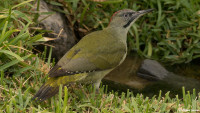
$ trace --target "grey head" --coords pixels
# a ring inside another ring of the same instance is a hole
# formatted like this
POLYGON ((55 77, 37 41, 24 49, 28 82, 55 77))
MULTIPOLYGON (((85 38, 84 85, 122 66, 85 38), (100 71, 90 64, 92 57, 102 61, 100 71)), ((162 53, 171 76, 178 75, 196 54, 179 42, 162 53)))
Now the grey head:
POLYGON ((116 12, 115 12, 111 18, 110 23, 108 27, 121 27, 125 29, 129 29, 130 27, 137 19, 145 14, 146 14, 153 11, 155 9, 151 9, 136 11, 129 9, 122 9, 124 10, 120 10, 116 12))

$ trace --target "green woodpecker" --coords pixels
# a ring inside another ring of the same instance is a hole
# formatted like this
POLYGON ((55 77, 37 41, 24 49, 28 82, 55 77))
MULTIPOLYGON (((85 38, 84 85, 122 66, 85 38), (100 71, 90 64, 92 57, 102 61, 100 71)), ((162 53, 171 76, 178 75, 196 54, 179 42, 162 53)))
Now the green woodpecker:
POLYGON ((46 83, 41 87, 37 93, 33 98, 42 101, 55 95, 58 91, 61 84, 65 85, 76 82, 79 83, 93 83, 94 87, 98 89, 102 78, 123 62, 127 54, 127 35, 128 31, 131 26, 138 18, 147 13, 148 13, 154 10, 152 9, 138 11, 134 11, 130 9, 125 9, 115 12, 111 18, 110 23, 107 28, 102 30, 93 32, 85 36, 73 47, 69 50, 49 72, 49 77, 46 83))

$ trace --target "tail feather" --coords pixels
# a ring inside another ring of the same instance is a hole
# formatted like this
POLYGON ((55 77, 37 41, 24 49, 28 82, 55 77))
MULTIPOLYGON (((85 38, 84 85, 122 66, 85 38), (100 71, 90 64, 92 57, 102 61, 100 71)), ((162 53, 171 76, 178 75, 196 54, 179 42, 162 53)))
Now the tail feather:
POLYGON ((58 92, 59 88, 57 87, 53 87, 49 85, 46 85, 44 84, 35 95, 33 98, 34 99, 38 101, 43 101, 53 96, 58 92))
POLYGON ((52 93, 48 95, 43 98, 42 101, 47 99, 53 96, 58 93, 59 89, 60 88, 55 88, 57 89, 52 91, 54 92, 50 92, 52 93))
POLYGON ((79 73, 81 74, 77 74, 69 76, 56 77, 52 77, 48 78, 47 82, 41 86, 41 88, 39 90, 32 99, 38 100, 39 101, 43 101, 53 96, 58 93, 59 89, 59 85, 66 85, 70 83, 73 83, 79 81, 83 79, 87 76, 87 73, 79 73))

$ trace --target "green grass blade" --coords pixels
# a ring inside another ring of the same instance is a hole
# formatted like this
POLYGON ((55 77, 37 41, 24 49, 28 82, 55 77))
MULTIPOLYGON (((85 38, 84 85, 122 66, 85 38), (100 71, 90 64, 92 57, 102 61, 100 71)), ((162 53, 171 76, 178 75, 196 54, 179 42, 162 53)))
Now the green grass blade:
POLYGON ((16 5, 11 8, 12 9, 22 6, 30 2, 35 1, 33 0, 28 0, 23 2, 22 2, 16 5))
MULTIPOLYGON (((0 67, 0 71, 1 71, 7 68, 16 64, 20 62, 20 60, 16 59, 17 60, 13 60, 1 66, 0 67)), ((21 58, 23 59, 24 60, 30 57, 32 55, 28 55, 21 58)))
POLYGON ((1 34, 0 39, 0 46, 3 41, 4 41, 5 37, 4 36, 7 28, 8 22, 9 21, 6 21, 1 34))
POLYGON ((20 61, 24 61, 25 60, 18 55, 13 52, 6 50, 0 50, 0 54, 1 53, 7 54, 14 57, 18 60, 20 61))

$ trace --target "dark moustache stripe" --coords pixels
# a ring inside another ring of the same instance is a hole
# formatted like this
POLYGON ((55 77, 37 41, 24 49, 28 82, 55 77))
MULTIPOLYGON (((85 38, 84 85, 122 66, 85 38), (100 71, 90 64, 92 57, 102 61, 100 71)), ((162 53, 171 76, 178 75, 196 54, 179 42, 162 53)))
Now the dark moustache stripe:
POLYGON ((131 19, 127 22, 128 23, 124 25, 124 26, 122 27, 127 28, 131 23, 137 16, 133 16, 135 17, 131 17, 131 19))

